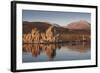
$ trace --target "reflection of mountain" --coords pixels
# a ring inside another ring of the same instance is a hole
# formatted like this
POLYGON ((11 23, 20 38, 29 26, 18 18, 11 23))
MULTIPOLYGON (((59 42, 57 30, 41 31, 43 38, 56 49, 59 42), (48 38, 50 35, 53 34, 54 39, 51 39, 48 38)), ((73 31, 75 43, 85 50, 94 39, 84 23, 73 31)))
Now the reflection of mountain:
MULTIPOLYGON (((64 49, 61 47, 66 47, 66 49, 70 48, 68 49, 72 51, 76 51, 82 53, 83 53, 88 51, 90 47, 90 43, 89 42, 85 42, 77 43, 78 42, 74 43, 76 42, 72 43, 73 42, 69 43, 63 43, 59 44, 61 43, 57 44, 23 44, 23 52, 27 52, 32 54, 33 57, 38 57, 41 53, 45 53, 49 60, 53 60, 55 58, 57 50, 64 49)), ((62 51, 62 53, 63 53, 63 52, 62 51)))
POLYGON ((90 29, 90 24, 84 21, 81 21, 69 24, 69 26, 67 26, 67 28, 62 27, 57 24, 53 24, 46 22, 29 22, 25 21, 24 23, 23 21, 23 43, 48 43, 61 42, 76 41, 90 41, 90 30, 86 30, 89 29, 90 29), (76 29, 77 27, 77 31, 76 29))

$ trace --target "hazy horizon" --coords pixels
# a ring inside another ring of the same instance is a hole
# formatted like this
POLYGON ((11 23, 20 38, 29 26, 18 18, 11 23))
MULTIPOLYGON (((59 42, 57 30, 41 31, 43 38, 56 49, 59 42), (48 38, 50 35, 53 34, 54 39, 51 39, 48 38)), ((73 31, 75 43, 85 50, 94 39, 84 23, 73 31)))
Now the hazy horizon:
POLYGON ((48 22, 61 25, 61 26, 65 26, 70 23, 73 22, 82 20, 86 21, 90 23, 91 21, 91 14, 90 13, 86 13, 74 12, 65 12, 51 11, 46 11, 32 10, 23 10, 22 13, 22 21, 37 22, 37 21, 42 22, 48 22))

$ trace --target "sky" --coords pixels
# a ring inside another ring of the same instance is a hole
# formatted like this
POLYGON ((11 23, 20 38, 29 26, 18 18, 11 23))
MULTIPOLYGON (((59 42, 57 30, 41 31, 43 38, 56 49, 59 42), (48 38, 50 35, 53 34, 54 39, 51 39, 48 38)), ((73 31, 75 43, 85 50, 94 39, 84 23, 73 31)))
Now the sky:
POLYGON ((61 25, 61 26, 65 26, 70 23, 73 22, 77 21, 84 20, 90 23, 91 21, 91 14, 89 13, 84 13, 80 12, 82 13, 78 12, 65 12, 51 11, 46 11, 32 10, 23 10, 22 13, 22 19, 23 21, 36 22, 36 21, 43 22, 48 22, 61 25))

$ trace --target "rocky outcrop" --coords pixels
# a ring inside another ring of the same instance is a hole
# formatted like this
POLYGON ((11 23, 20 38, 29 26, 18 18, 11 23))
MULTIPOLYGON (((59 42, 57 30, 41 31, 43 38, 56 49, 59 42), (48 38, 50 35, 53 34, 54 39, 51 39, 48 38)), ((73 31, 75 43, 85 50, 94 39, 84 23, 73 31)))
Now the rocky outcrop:
POLYGON ((32 43, 32 37, 31 33, 27 33, 29 34, 23 34, 23 43, 32 43))
POLYGON ((59 36, 56 34, 56 30, 54 26, 50 26, 45 32, 40 32, 42 31, 37 30, 37 28, 32 29, 31 33, 25 34, 23 34, 23 42, 26 43, 41 43, 52 42, 56 42, 56 38, 59 36))
POLYGON ((52 26, 48 28, 46 32, 47 41, 54 42, 55 40, 55 35, 56 37, 54 26, 52 26))

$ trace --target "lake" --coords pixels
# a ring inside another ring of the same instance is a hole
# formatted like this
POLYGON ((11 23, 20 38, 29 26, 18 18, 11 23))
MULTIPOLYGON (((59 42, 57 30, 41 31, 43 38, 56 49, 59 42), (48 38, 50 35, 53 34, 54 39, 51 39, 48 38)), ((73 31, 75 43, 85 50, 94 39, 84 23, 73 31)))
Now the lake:
POLYGON ((22 61, 23 63, 34 62, 40 62, 55 61, 64 61, 79 60, 86 60, 91 59, 91 55, 90 42, 77 42, 79 43, 75 42, 69 42, 67 43, 62 43, 48 44, 49 43, 45 44, 47 43, 43 44, 23 44, 22 55, 22 61))

